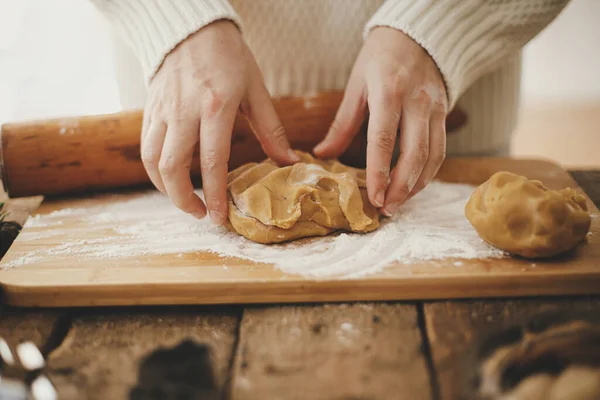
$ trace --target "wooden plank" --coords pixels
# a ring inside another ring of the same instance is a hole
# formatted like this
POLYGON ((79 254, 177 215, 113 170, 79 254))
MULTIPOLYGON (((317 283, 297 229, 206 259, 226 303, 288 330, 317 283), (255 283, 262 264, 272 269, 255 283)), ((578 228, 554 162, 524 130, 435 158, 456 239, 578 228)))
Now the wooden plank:
MULTIPOLYGON (((32 213, 37 210, 42 202, 43 198, 39 196, 19 199, 9 199, 0 184, 0 203, 4 203, 4 207, 0 211, 5 214, 4 223, 9 223, 2 229, 9 229, 5 227, 15 223, 19 225, 19 227, 11 226, 11 230, 21 227, 32 213)), ((0 232, 0 261, 6 252, 10 247, 16 237, 3 231, 4 232, 0 232)))
POLYGON ((7 214, 6 221, 13 221, 23 225, 29 215, 31 215, 40 205, 42 203, 43 197, 40 196, 16 199, 7 199, 6 194, 0 191, 0 202, 7 202, 5 203, 7 214))
MULTIPOLYGON (((549 311, 595 311, 600 314, 600 297, 585 298, 549 299, 489 300, 433 302, 424 304, 424 314, 426 323, 427 339, 431 352, 434 369, 436 374, 435 381, 439 382, 441 399, 453 399, 457 397, 462 385, 461 374, 464 370, 461 357, 472 345, 479 338, 494 327, 504 326, 519 323, 541 313, 549 311)), ((600 205, 600 173, 592 171, 574 172, 573 176, 581 187, 597 205, 600 205)))
MULTIPOLYGON (((141 196, 132 193, 88 199, 74 199, 45 203, 39 211, 43 214, 64 210, 40 222, 54 221, 54 226, 32 226, 25 228, 0 265, 14 267, 0 272, 0 280, 11 304, 23 306, 41 306, 214 303, 247 303, 349 301, 481 297, 600 293, 600 270, 594 266, 600 256, 600 218, 594 218, 588 242, 576 250, 575 256, 557 261, 533 262, 511 258, 491 261, 487 259, 417 261, 407 264, 396 261, 378 272, 350 280, 344 274, 315 279, 311 276, 287 273, 268 263, 258 263, 234 257, 221 257, 215 253, 190 251, 179 253, 179 242, 165 247, 178 249, 154 254, 138 232, 158 231, 162 233, 156 240, 163 240, 182 226, 185 235, 189 235, 186 215, 170 213, 175 210, 164 196, 141 197, 146 211, 120 213, 118 218, 110 220, 112 213, 118 211, 105 212, 107 206, 122 207, 123 201, 141 196), (132 243, 134 252, 120 248, 132 243), (462 268, 454 268, 456 261, 462 262, 462 268), (133 226, 135 234, 128 233, 133 226), (156 209, 166 210, 157 214, 156 209)), ((439 174, 444 181, 479 184, 496 171, 506 170, 543 180, 551 189, 576 185, 568 173, 556 165, 547 162, 501 158, 449 159, 439 174)), ((340 262, 340 255, 333 251, 323 253, 323 259, 314 268, 331 266, 332 259, 340 262)), ((199 226, 195 221, 189 232, 208 234, 209 224, 199 226)), ((385 262, 386 252, 378 252, 363 263, 369 266, 381 255, 379 261, 385 262)), ((244 254, 243 244, 239 244, 231 253, 244 254)))
MULTIPOLYGON (((138 362, 158 347, 171 347, 187 339, 210 345, 216 395, 221 396, 227 385, 229 368, 236 338, 240 312, 239 308, 163 307, 154 308, 85 309, 73 320, 72 327, 61 346, 51 353, 48 362, 48 374, 55 385, 61 399, 128 399, 129 390, 137 383, 138 362)), ((154 380, 160 380, 157 374, 154 380)))
POLYGON ((68 312, 58 309, 23 309, 11 307, 3 307, 0 316, 0 336, 4 338, 11 348, 24 341, 31 341, 44 353, 49 352, 53 346, 62 340, 62 333, 57 330, 68 330, 69 320, 69 316, 68 312))
POLYGON ((246 308, 240 329, 239 345, 234 365, 232 388, 232 400, 262 399, 397 399, 399 395, 416 400, 431 398, 427 366, 422 351, 416 306, 409 304, 358 303, 314 306, 288 306, 264 308, 246 308))
MULTIPOLYGON (((0 335, 7 343, 13 352, 18 344, 27 341, 34 343, 45 355, 59 344, 69 327, 69 314, 62 309, 51 309, 39 310, 27 308, 17 308, 2 304, 4 299, 0 298, 0 335)), ((6 203, 3 211, 7 213, 5 221, 9 221, 22 225, 31 214, 38 208, 42 201, 43 197, 37 197, 14 199, 9 199, 0 186, 0 202, 6 203)), ((24 371, 16 368, 4 368, 3 376, 9 378, 24 378, 24 371)), ((2 243, 2 248, 9 247, 11 243, 2 243)), ((2 255, 0 251, 0 260, 2 255)))
POLYGON ((427 334, 434 367, 440 387, 441 399, 457 399, 465 379, 462 375, 469 366, 464 365, 465 360, 463 356, 477 341, 492 330, 510 325, 524 322, 542 313, 554 311, 567 312, 586 312, 594 311, 600 314, 600 298, 586 298, 554 299, 523 299, 507 301, 501 300, 467 301, 457 301, 426 303, 424 306, 427 334))

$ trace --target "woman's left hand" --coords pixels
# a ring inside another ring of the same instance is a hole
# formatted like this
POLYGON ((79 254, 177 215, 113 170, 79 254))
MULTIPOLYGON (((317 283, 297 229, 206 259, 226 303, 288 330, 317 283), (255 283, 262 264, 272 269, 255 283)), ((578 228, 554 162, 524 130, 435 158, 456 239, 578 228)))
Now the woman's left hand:
POLYGON ((403 32, 389 27, 376 27, 369 34, 353 68, 341 105, 326 137, 314 150, 316 155, 323 158, 338 157, 345 151, 359 131, 368 111, 369 117, 367 136, 367 188, 370 202, 381 210, 384 215, 392 216, 404 201, 425 187, 434 177, 445 157, 446 141, 446 128, 445 123, 448 107, 444 81, 434 61, 422 47, 403 32), (396 165, 390 175, 390 165, 398 131, 400 155, 396 165))

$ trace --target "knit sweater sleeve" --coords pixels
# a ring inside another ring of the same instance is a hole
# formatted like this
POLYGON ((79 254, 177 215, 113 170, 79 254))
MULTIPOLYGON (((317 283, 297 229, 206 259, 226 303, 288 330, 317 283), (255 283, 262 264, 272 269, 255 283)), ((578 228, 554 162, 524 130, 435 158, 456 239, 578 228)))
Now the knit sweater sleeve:
POLYGON ((402 31, 419 43, 433 58, 444 77, 451 107, 470 85, 481 76, 493 70, 520 49, 554 19, 567 4, 569 0, 505 0, 501 1, 479 0, 387 0, 375 13, 367 24, 364 32, 365 38, 373 27, 382 26, 391 27, 402 31))
POLYGON ((203 27, 217 20, 226 19, 233 21, 241 30, 241 23, 239 17, 227 0, 91 0, 96 6, 109 20, 119 35, 134 51, 142 66, 146 80, 150 80, 158 70, 167 54, 186 38, 203 27))

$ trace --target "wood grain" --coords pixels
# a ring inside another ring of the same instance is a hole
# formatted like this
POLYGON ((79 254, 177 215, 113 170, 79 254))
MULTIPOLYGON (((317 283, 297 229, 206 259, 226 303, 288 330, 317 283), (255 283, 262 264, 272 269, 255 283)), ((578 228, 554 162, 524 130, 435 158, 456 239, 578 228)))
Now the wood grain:
POLYGON ((40 196, 27 198, 13 199, 9 199, 3 189, 1 184, 0 187, 0 203, 5 204, 0 211, 4 216, 4 223, 9 222, 9 224, 3 225, 0 231, 0 261, 6 252, 10 248, 18 233, 18 228, 20 228, 31 214, 37 209, 42 202, 43 198, 40 196), (14 226, 16 222, 19 226, 14 226), (6 228, 9 232, 5 231, 6 228))
MULTIPOLYGON (((545 312, 559 311, 567 314, 571 311, 588 311, 600 313, 600 297, 595 297, 552 299, 547 298, 511 300, 457 301, 424 303, 424 311, 428 340, 442 399, 456 399, 462 389, 463 381, 461 374, 465 369, 463 365, 464 360, 461 356, 480 338, 487 332, 499 327, 521 323, 545 312)), ((600 205, 600 174, 596 171, 576 171, 571 173, 582 189, 586 192, 596 205, 600 205)))
POLYGON ((16 349, 19 344, 25 342, 32 342, 42 353, 45 356, 60 343, 70 326, 69 313, 59 309, 46 309, 42 310, 26 309, 21 309, 4 306, 0 313, 0 335, 6 342, 11 350, 15 361, 14 365, 4 365, 2 371, 2 378, 10 378, 19 380, 23 380, 27 379, 27 372, 21 365, 16 352, 16 349))
POLYGON ((0 189, 0 202, 6 202, 5 211, 7 212, 6 221, 14 221, 22 225, 33 212, 38 209, 43 200, 43 197, 39 196, 15 199, 9 199, 0 189))
MULTIPOLYGON (((7 343, 13 352, 18 344, 27 341, 33 342, 45 355, 62 340, 62 336, 69 326, 69 313, 59 309, 49 309, 39 310, 27 308, 16 308, 4 304, 4 296, 1 292, 0 301, 0 335, 7 343)), ((33 213, 39 206, 44 198, 36 197, 16 199, 8 199, 0 184, 0 202, 5 202, 6 221, 13 221, 21 225, 26 221, 27 217, 33 213)), ((23 378, 25 372, 17 368, 9 368, 5 367, 1 374, 6 378, 23 378)))
POLYGON ((246 308, 240 329, 239 344, 234 366, 232 385, 232 400, 264 399, 397 399, 399 395, 416 400, 430 398, 429 379, 425 360, 421 350, 421 338, 417 322, 416 306, 409 304, 360 303, 352 304, 258 308, 246 308))
POLYGON ((14 346, 24 341, 31 341, 41 349, 46 348, 55 325, 65 312, 64 310, 56 309, 25 309, 4 306, 0 314, 0 336, 4 338, 10 346, 14 346))
POLYGON ((131 308, 86 310, 73 320, 72 327, 61 346, 51 353, 48 362, 48 374, 55 385, 61 399, 125 399, 137 379, 137 365, 140 359, 158 347, 171 347, 186 339, 191 339, 199 343, 207 343, 211 348, 215 375, 219 391, 223 394, 227 384, 228 374, 236 336, 240 311, 236 308, 208 308, 190 307, 164 308, 131 308))
POLYGON ((435 371, 439 382, 441 399, 447 400, 458 399, 463 389, 464 381, 463 373, 474 366, 465 365, 465 353, 486 334, 506 326, 524 322, 543 312, 560 311, 565 313, 600 310, 600 298, 590 298, 551 299, 547 298, 509 300, 456 301, 425 303, 424 308, 428 339, 435 371))
MULTIPOLYGON (((129 111, 115 114, 65 118, 2 125, 0 132, 0 169, 5 189, 12 198, 31 195, 76 193, 145 184, 150 183, 140 157, 140 134, 143 116, 141 111, 129 111)), ((294 148, 309 151, 323 138, 334 117, 343 94, 334 92, 304 97, 287 97, 274 100, 274 106, 287 132, 288 139, 294 148)), ((248 123, 242 115, 237 116, 233 133, 229 167, 234 168, 247 162, 263 160, 265 156, 248 123)), ((349 159, 365 159, 356 154, 365 150, 359 135, 345 156, 349 159)), ((197 150, 192 163, 191 175, 199 177, 199 160, 197 150)))
MULTIPOLYGON (((359 279, 327 278, 316 279, 286 274, 270 265, 255 263, 233 258, 220 258, 213 253, 187 254, 182 257, 172 254, 129 258, 83 259, 76 255, 61 254, 49 255, 40 260, 0 272, 0 279, 10 304, 25 306, 64 306, 152 304, 308 302, 334 301, 449 298, 587 294, 600 292, 600 270, 597 262, 600 258, 600 218, 593 217, 590 239, 571 256, 549 261, 529 261, 512 258, 492 260, 464 260, 460 269, 452 265, 456 260, 450 259, 409 264, 394 264, 380 272, 359 279)), ((566 172, 553 164, 541 161, 484 158, 480 159, 451 159, 446 162, 439 176, 445 181, 481 183, 497 170, 506 170, 540 179, 553 189, 576 185, 566 172)), ((67 230, 63 239, 74 236, 81 240, 104 238, 121 239, 109 228, 100 231, 66 214, 62 228, 67 230)), ((21 234, 0 265, 15 260, 33 250, 55 245, 61 236, 48 240, 26 241, 21 234)), ((39 211, 44 214, 67 207, 87 207, 116 201, 114 195, 91 200, 81 199, 46 202, 39 211)), ((51 228, 25 228, 25 232, 39 233, 51 228)), ((597 216, 598 210, 589 202, 590 210, 597 216)), ((125 201, 126 195, 117 198, 125 201)))
POLYGON ((23 225, 29 216, 38 209, 43 200, 42 196, 25 197, 17 199, 13 199, 9 198, 2 185, 0 183, 0 203, 5 203, 3 212, 7 214, 5 220, 17 222, 19 225, 23 225))
MULTIPOLYGON (((140 156, 140 137, 143 115, 141 109, 107 115, 85 116, 5 124, 0 127, 0 177, 10 197, 56 194, 69 194, 148 184, 149 179, 143 167, 140 156)), ((309 96, 275 98, 273 103, 293 148, 309 152, 325 135, 333 120, 343 96, 343 92, 325 92, 309 96)), ((264 159, 265 155, 246 119, 240 113, 236 118, 231 141, 230 168, 234 168, 245 163, 264 159)), ((348 164, 364 167, 366 150, 366 123, 341 159, 348 164)), ((467 116, 457 108, 446 118, 447 132, 452 133, 466 122, 467 116)), ((199 184, 199 159, 197 149, 192 163, 191 174, 199 184)))

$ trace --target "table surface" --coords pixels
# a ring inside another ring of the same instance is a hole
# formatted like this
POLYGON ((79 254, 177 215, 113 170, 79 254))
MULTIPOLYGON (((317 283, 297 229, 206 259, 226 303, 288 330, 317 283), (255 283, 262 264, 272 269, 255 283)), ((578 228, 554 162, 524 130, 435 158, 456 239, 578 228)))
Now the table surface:
MULTIPOLYGON (((138 363, 157 347, 175 345, 188 338, 210 347, 209 366, 216 382, 204 398, 259 399, 454 399, 458 388, 461 357, 484 332, 530 319, 542 312, 600 311, 600 296, 579 297, 409 302, 370 302, 331 304, 252 306, 188 306, 27 309, 4 306, 0 309, 0 334, 12 348, 22 341, 33 341, 47 358, 46 373, 57 388, 60 399, 124 399, 138 380, 138 363)), ((600 171, 570 171, 574 178, 600 208, 600 171)), ((22 223, 40 202, 40 198, 9 200, 10 218, 22 223)))

